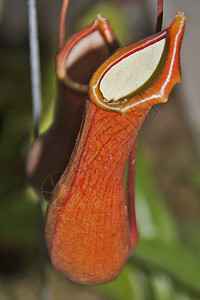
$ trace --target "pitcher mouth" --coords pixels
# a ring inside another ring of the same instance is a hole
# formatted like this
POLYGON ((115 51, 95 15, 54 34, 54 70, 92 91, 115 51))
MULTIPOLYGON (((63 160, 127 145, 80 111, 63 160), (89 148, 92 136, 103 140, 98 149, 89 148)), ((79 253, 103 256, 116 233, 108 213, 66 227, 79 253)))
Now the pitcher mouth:
POLYGON ((100 15, 98 15, 96 19, 93 23, 82 30, 76 34, 72 36, 62 49, 61 49, 57 55, 57 75, 60 80, 66 85, 70 88, 79 92, 84 93, 88 93, 88 89, 89 81, 93 73, 94 73, 101 63, 105 61, 115 50, 119 48, 118 44, 111 28, 108 22, 105 18, 100 15), (105 28, 107 29, 106 34, 104 33, 105 28))
POLYGON ((123 114, 150 106, 157 103, 166 102, 169 94, 172 89, 181 79, 179 62, 180 48, 184 29, 185 19, 184 15, 181 11, 177 15, 169 28, 139 42, 119 50, 110 57, 100 66, 93 76, 90 82, 89 94, 92 101, 99 107, 105 110, 116 112, 123 114))

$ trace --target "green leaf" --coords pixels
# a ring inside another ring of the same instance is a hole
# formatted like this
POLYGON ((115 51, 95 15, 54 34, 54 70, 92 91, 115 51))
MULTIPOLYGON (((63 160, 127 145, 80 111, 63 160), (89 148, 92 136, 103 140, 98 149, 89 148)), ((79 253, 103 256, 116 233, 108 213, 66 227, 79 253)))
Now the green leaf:
POLYGON ((142 239, 140 239, 138 246, 133 256, 135 260, 140 262, 146 268, 152 273, 157 270, 161 270, 168 274, 180 284, 186 288, 197 293, 200 297, 200 261, 199 257, 192 252, 183 247, 176 245, 168 245, 162 242, 157 240, 149 241, 142 239))
POLYGON ((174 241, 178 240, 178 234, 177 229, 174 222, 164 201, 161 195, 158 191, 157 185, 154 179, 154 173, 152 168, 149 162, 142 151, 141 147, 137 147, 136 156, 136 177, 135 181, 136 185, 136 214, 138 222, 138 227, 140 232, 140 236, 148 239, 155 239, 157 238, 162 240, 169 244, 174 241))

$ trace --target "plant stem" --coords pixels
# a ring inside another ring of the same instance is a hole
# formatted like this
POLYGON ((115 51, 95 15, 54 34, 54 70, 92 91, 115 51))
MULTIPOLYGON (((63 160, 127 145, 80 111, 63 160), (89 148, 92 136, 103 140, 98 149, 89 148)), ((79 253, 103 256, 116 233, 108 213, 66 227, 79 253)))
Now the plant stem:
POLYGON ((157 9, 157 20, 156 29, 156 33, 160 31, 161 31, 163 18, 163 0, 158 0, 157 9))

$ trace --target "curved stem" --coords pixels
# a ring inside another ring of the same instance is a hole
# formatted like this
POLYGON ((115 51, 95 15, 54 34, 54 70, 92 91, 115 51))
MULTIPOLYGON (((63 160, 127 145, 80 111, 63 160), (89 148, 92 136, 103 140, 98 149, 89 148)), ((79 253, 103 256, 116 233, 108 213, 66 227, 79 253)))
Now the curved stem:
POLYGON ((59 51, 62 47, 64 43, 65 29, 65 22, 67 10, 69 2, 69 0, 63 0, 63 2, 61 12, 59 26, 58 44, 57 50, 59 51))
POLYGON ((156 29, 156 33, 160 31, 161 31, 163 18, 163 0, 158 0, 157 11, 157 20, 156 29))

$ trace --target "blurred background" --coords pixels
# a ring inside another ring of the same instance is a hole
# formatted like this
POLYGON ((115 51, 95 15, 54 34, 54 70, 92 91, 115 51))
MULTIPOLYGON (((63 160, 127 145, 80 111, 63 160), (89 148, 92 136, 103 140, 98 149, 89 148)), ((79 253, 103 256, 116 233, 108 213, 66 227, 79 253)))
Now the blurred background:
MULTIPOLYGON (((200 21, 199 17, 200 5, 199 0, 167 0, 164 6, 164 29, 171 23, 177 11, 182 10, 188 18, 181 52, 182 82, 173 91, 165 105, 158 105, 151 111, 140 132, 137 146, 136 187, 136 209, 140 239, 137 247, 121 275, 111 283, 96 287, 86 287, 75 284, 58 274, 51 266, 43 242, 43 232, 40 211, 40 201, 45 212, 46 203, 28 186, 24 170, 27 153, 33 139, 33 131, 28 36, 27 1, 0 0, 0 300, 32 299, 53 300, 71 299, 106 300, 134 300, 169 300, 195 300, 200 299, 200 110, 199 87, 200 80, 199 37, 200 21)), ((156 20, 156 0, 74 0, 70 2, 66 25, 67 37, 92 21, 98 12, 109 19, 121 44, 126 45, 154 33, 156 20)), ((37 5, 43 101, 40 134, 49 127, 53 120, 57 92, 56 88, 55 61, 59 17, 62 1, 40 0, 37 5)))

